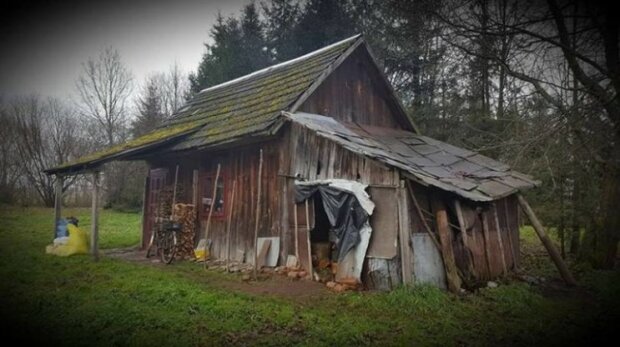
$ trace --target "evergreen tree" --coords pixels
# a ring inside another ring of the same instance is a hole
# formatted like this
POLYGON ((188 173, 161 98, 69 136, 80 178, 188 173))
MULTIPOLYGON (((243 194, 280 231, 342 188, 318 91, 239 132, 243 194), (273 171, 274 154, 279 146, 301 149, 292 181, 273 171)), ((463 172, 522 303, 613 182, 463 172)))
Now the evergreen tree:
POLYGON ((205 44, 206 50, 199 65, 196 73, 189 76, 192 93, 196 93, 205 88, 222 83, 240 76, 250 71, 248 67, 243 66, 244 54, 242 32, 238 21, 235 17, 230 17, 226 19, 220 13, 217 17, 216 23, 210 31, 210 36, 214 41, 213 45, 205 44))
POLYGON ((304 8, 298 24, 295 29, 295 34, 292 38, 297 44, 297 55, 301 55, 328 45, 356 34, 356 24, 347 6, 347 2, 334 1, 330 0, 309 0, 304 8))
POLYGON ((263 3, 262 7, 265 17, 265 23, 266 39, 270 53, 274 56, 277 61, 284 61, 297 57, 298 49, 294 39, 295 30, 300 18, 301 10, 298 1, 284 0, 272 0, 269 4, 263 3))
POLYGON ((135 138, 151 131, 163 123, 165 116, 162 110, 162 102, 159 88, 156 78, 148 78, 142 95, 138 99, 138 114, 136 118, 132 123, 132 133, 135 138))
POLYGON ((270 65, 271 61, 269 53, 267 50, 267 44, 264 33, 263 24, 260 20, 258 12, 254 3, 250 3, 243 8, 241 20, 241 26, 243 49, 245 52, 242 56, 245 60, 242 68, 249 72, 255 71, 270 65))

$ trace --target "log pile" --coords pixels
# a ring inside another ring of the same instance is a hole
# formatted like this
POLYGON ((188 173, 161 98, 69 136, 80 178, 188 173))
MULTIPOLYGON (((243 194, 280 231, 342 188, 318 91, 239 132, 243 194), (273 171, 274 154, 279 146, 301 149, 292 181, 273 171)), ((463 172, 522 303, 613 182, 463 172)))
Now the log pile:
POLYGON ((193 204, 176 203, 174 207, 174 220, 182 225, 179 237, 176 257, 179 259, 190 259, 194 257, 194 244, 196 221, 196 212, 193 204))

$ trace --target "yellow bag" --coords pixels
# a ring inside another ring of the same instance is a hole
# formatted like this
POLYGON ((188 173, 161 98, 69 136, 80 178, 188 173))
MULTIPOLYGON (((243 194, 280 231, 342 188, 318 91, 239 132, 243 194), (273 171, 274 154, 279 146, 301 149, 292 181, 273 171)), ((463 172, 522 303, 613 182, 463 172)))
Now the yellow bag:
POLYGON ((54 245, 50 245, 46 247, 46 253, 61 256, 69 256, 75 254, 88 254, 88 235, 83 231, 74 225, 72 224, 68 224, 67 228, 69 235, 69 239, 66 244, 54 245))

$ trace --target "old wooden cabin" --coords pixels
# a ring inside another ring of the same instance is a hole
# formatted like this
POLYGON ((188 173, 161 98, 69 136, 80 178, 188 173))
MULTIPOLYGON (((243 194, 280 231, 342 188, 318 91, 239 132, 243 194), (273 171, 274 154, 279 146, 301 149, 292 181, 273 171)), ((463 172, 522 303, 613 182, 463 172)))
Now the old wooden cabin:
MULTIPOLYGON (((195 205, 197 209, 196 242, 203 236, 209 212, 213 209, 209 234, 211 257, 226 258, 227 222, 230 216, 230 258, 252 264, 256 250, 254 234, 258 222, 258 237, 278 237, 278 264, 283 265, 292 254, 312 277, 312 244, 329 242, 330 223, 320 196, 316 193, 303 200, 293 198, 300 184, 322 186, 341 181, 361 184, 375 208, 369 212, 370 231, 354 239, 352 275, 367 288, 387 289, 402 283, 428 282, 455 290, 460 286, 495 278, 512 270, 519 265, 518 192, 536 185, 535 181, 490 158, 421 135, 405 112, 361 36, 355 36, 298 58, 201 91, 161 128, 145 136, 46 171, 59 177, 97 170, 110 160, 145 160, 150 168, 144 194, 143 247, 149 241, 154 224, 158 199, 163 189, 172 185, 176 175, 178 182, 177 201, 195 205), (233 181, 237 187, 234 203, 230 204, 233 181), (218 164, 221 168, 213 199, 218 164)), ((348 195, 353 192, 334 183, 348 195)))

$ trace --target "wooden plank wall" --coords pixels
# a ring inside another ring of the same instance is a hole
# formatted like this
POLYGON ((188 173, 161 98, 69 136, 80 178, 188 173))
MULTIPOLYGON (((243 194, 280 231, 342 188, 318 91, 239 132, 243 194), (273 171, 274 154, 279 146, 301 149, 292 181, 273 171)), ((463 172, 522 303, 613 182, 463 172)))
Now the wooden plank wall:
POLYGON ((351 56, 336 69, 300 107, 299 111, 330 116, 336 119, 349 122, 394 128, 401 128, 394 115, 395 111, 388 101, 388 91, 379 80, 380 76, 375 73, 375 69, 371 64, 364 48, 359 48, 351 56))
MULTIPOLYGON (((456 196, 434 189, 430 189, 415 183, 411 182, 416 199, 423 209, 426 220, 431 229, 436 233, 435 219, 431 216, 434 212, 429 201, 435 194, 441 198, 448 208, 453 250, 457 266, 461 272, 467 274, 468 270, 467 262, 472 260, 475 273, 470 275, 476 280, 484 281, 496 278, 503 273, 502 255, 499 245, 499 231, 503 242, 504 258, 508 271, 519 265, 519 247, 518 204, 515 196, 510 196, 491 203, 476 203, 465 200, 460 200, 470 249, 465 248, 463 241, 463 236, 459 228, 455 208, 453 202, 456 196), (495 220, 494 208, 497 208, 499 229, 495 220), (488 232, 484 232, 483 219, 487 219, 484 225, 488 225, 488 232)), ((413 232, 422 233, 426 232, 422 223, 416 211, 411 211, 413 232)))
MULTIPOLYGON (((289 254, 294 254, 293 234, 294 230, 293 217, 294 181, 295 174, 306 180, 316 180, 336 178, 357 181, 370 186, 368 190, 371 194, 374 189, 387 189, 391 188, 396 192, 400 179, 398 171, 387 167, 375 161, 353 153, 330 141, 318 136, 313 132, 297 124, 290 124, 281 144, 295 155, 291 156, 282 155, 280 169, 280 176, 286 178, 283 189, 288 192, 288 196, 283 202, 283 209, 288 210, 288 237, 285 241, 289 254)), ((362 274, 362 279, 368 288, 389 290, 402 282, 400 265, 400 256, 399 251, 393 259, 367 258, 362 274)), ((300 231, 305 227, 305 218, 298 209, 298 227, 300 231)), ((374 249, 372 236, 369 249, 374 249)), ((371 225, 375 224, 371 215, 371 225)), ((305 236, 300 232, 300 237, 305 236)))
MULTIPOLYGON (((177 201, 185 203, 192 203, 192 178, 194 169, 199 169, 199 175, 205 172, 215 173, 215 169, 220 162, 225 192, 225 215, 220 217, 213 217, 210 228, 209 237, 213 242, 211 249, 213 256, 221 259, 225 259, 226 231, 226 219, 233 180, 237 180, 237 192, 234 203, 231 227, 231 259, 242 261, 244 257, 247 262, 253 262, 254 248, 253 236, 254 230, 258 172, 258 165, 259 149, 262 148, 264 157, 262 179, 262 208, 258 237, 280 236, 281 230, 279 219, 280 205, 277 169, 279 163, 278 144, 272 141, 264 144, 236 148, 219 152, 197 152, 181 158, 163 158, 149 162, 151 167, 168 167, 170 172, 174 172, 174 167, 179 163, 179 183, 184 190, 177 201)), ((199 228, 196 240, 203 238, 207 217, 199 215, 199 228)), ((200 181, 199 186, 200 193, 203 188, 200 181)), ((213 188, 208 186, 209 192, 213 188)))

